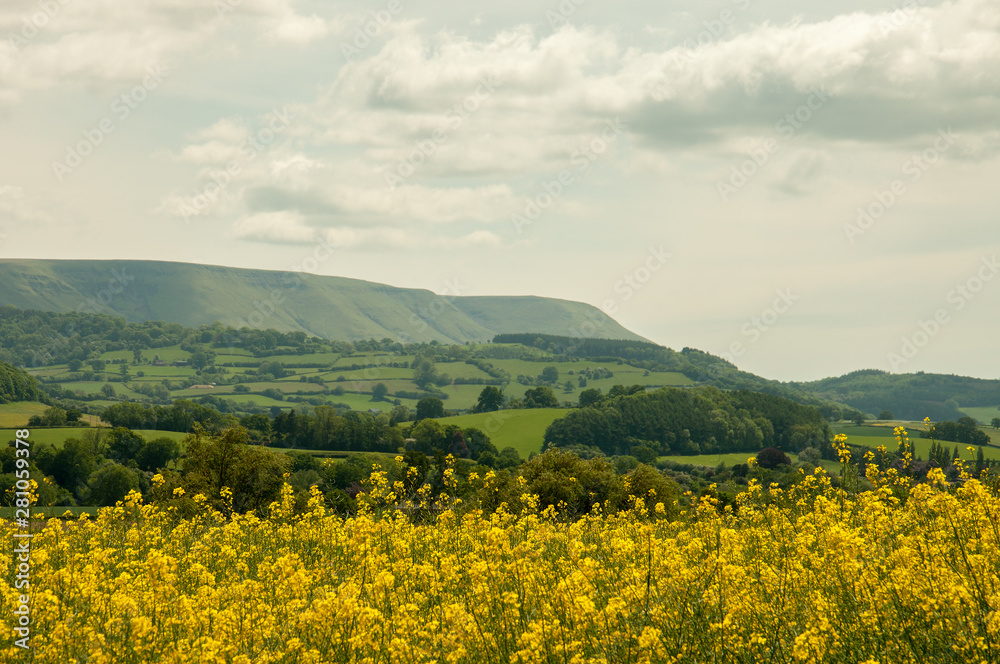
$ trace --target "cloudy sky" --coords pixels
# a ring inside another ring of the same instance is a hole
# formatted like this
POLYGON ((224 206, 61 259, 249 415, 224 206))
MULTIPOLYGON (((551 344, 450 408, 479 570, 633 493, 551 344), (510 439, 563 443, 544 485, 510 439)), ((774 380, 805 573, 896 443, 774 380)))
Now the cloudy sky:
POLYGON ((724 353, 742 368, 781 380, 807 380, 863 368, 999 377, 1000 278, 995 258, 1000 252, 1000 0, 904 1, 676 0, 619 3, 585 0, 461 3, 452 1, 140 0, 6 0, 0 9, 0 255, 6 257, 155 259, 274 269, 299 269, 461 295, 532 294, 584 301, 603 308, 627 327, 661 344, 724 353), (309 259, 323 243, 337 247, 329 259, 313 264, 309 259))

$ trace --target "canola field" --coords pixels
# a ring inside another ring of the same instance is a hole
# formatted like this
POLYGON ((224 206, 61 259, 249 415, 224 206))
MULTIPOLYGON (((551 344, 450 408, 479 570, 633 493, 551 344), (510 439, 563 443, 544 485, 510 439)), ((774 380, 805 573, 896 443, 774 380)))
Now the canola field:
MULTIPOLYGON (((867 476, 848 476, 842 486, 865 483, 869 490, 853 493, 834 487, 822 468, 787 490, 753 484, 734 506, 719 507, 710 496, 695 501, 676 519, 665 506, 637 499, 631 511, 603 515, 599 506, 580 518, 566 519, 550 508, 539 512, 528 494, 514 511, 502 508, 490 514, 443 495, 424 519, 412 519, 381 472, 374 473, 358 513, 347 518, 327 512, 317 491, 305 511, 296 514, 289 486, 267 518, 219 513, 196 497, 202 511, 185 519, 136 495, 92 519, 47 522, 31 542, 30 651, 16 645, 15 556, 7 545, 0 554, 7 577, 0 594, 0 661, 113 664, 161 662, 292 663, 349 662, 374 663, 863 662, 997 662, 1000 658, 1000 498, 995 488, 964 473, 951 485, 939 469, 919 484, 869 465, 867 476)), ((17 524, 0 522, 9 539, 17 524)), ((491 474, 477 480, 489 492, 491 474)))

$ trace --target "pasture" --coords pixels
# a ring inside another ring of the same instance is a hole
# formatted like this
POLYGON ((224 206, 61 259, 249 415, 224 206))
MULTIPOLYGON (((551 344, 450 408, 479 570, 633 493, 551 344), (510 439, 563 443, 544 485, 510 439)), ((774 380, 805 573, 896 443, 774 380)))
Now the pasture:
POLYGON ((437 419, 441 424, 452 424, 464 428, 475 427, 487 434, 498 450, 513 446, 525 460, 532 454, 541 452, 545 429, 555 420, 563 417, 571 411, 566 409, 528 409, 526 410, 508 410, 486 413, 462 415, 437 419))

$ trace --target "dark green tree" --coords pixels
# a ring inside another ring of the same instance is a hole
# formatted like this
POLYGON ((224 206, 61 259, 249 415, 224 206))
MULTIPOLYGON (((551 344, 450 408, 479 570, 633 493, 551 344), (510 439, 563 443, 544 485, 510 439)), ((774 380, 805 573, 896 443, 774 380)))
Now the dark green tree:
POLYGON ((416 415, 416 420, 422 420, 428 418, 436 418, 444 416, 444 405, 442 400, 435 397, 426 397, 417 402, 416 415))
POLYGON ((553 408, 558 407, 559 402, 551 387, 547 386, 539 386, 525 391, 524 400, 526 408, 553 408))
POLYGON ((592 388, 581 391, 579 398, 579 403, 580 407, 586 407, 600 404, 604 398, 598 389, 592 388))
POLYGON ((129 429, 124 427, 116 427, 108 434, 107 441, 108 454, 111 458, 120 463, 125 464, 129 461, 135 459, 146 443, 145 439, 140 435, 129 429))
POLYGON ((109 462, 99 468, 89 477, 85 494, 85 499, 87 503, 100 506, 111 506, 125 498, 129 491, 139 489, 140 483, 138 476, 134 471, 114 462, 109 462))
POLYGON ((289 460, 286 456, 263 447, 250 445, 247 431, 241 427, 232 427, 214 435, 207 435, 201 429, 187 439, 187 450, 183 465, 183 483, 188 494, 202 493, 221 508, 224 504, 220 497, 221 488, 228 487, 232 492, 233 510, 241 513, 253 510, 262 511, 279 497, 284 475, 289 466, 289 460))
POLYGON ((177 441, 166 437, 160 437, 149 441, 141 447, 135 458, 139 469, 146 471, 154 471, 165 467, 180 456, 180 450, 177 441))
POLYGON ((486 412, 491 412, 499 410, 503 404, 505 398, 502 390, 494 386, 487 386, 480 392, 477 404, 473 410, 478 413, 486 412))

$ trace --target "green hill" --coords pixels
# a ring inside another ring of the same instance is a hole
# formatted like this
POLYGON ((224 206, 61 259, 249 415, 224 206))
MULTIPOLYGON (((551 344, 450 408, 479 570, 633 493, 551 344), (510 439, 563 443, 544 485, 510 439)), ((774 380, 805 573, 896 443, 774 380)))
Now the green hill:
POLYGON ((488 340, 497 334, 529 331, 578 337, 587 322, 595 323, 604 337, 642 340, 596 308, 583 303, 540 297, 443 297, 426 290, 400 288, 361 280, 286 272, 168 262, 105 260, 36 260, 0 259, 0 305, 54 312, 77 311, 112 314, 133 322, 161 320, 196 326, 219 321, 226 325, 300 332, 329 339, 353 340, 370 338, 420 342, 460 343, 488 340))
POLYGON ((884 410, 890 410, 896 419, 920 421, 926 416, 936 421, 957 419, 968 409, 974 409, 973 416, 987 423, 991 420, 985 415, 997 416, 996 406, 1000 403, 1000 380, 981 379, 963 376, 927 373, 903 374, 892 374, 879 370, 859 370, 842 376, 815 381, 793 384, 801 390, 829 400, 837 401, 871 414, 877 415, 884 410))
POLYGON ((0 404, 15 402, 25 402, 43 401, 47 398, 39 391, 36 380, 23 370, 6 363, 0 361, 0 404))

